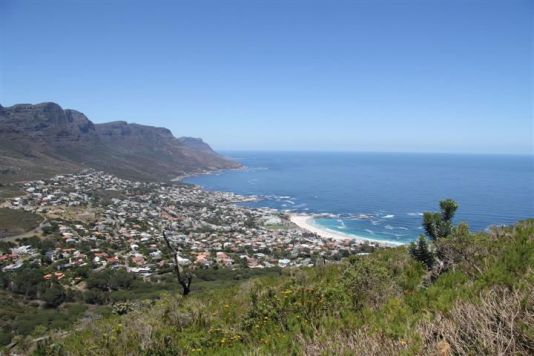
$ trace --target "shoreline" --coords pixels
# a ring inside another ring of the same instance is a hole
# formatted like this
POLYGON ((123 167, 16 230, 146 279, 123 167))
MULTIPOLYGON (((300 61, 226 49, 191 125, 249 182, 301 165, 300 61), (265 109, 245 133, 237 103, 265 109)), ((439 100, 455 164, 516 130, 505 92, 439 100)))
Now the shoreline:
MULTIPOLYGON (((404 244, 391 241, 376 240, 353 234, 347 234, 336 231, 320 226, 314 222, 315 216, 310 214, 291 212, 289 215, 289 220, 300 228, 316 234, 324 239, 331 239, 341 241, 348 240, 355 241, 359 244, 363 244, 367 243, 380 246, 381 247, 396 247, 404 245, 404 244)), ((244 165, 236 168, 226 168, 204 171, 177 177, 171 181, 174 181, 183 183, 184 179, 197 176, 217 174, 218 173, 228 171, 238 171, 248 168, 244 165)), ((248 201, 262 200, 255 196, 250 200, 245 200, 248 201)), ((202 190, 209 191, 203 187, 199 186, 202 190)), ((275 210, 282 212, 281 208, 275 210)), ((241 194, 233 193, 239 195, 241 194)))
POLYGON ((290 221, 302 229, 316 234, 323 238, 327 239, 342 240, 348 240, 355 241, 360 244, 368 243, 371 244, 376 244, 382 247, 397 247, 403 245, 398 243, 375 240, 371 239, 361 236, 350 234, 346 234, 328 229, 323 227, 318 226, 318 224, 314 223, 314 216, 307 214, 301 214, 291 213, 289 216, 290 221))

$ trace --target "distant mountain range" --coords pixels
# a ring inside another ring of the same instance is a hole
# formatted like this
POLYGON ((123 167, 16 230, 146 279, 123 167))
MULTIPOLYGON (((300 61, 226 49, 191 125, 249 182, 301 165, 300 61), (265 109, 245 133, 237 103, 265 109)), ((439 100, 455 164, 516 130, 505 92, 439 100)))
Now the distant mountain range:
POLYGON ((239 164, 219 155, 200 139, 187 137, 175 138, 169 129, 129 123, 122 121, 99 124, 94 124, 81 112, 64 108, 54 103, 20 104, 9 107, 0 107, 0 182, 10 182, 24 180, 45 178, 56 174, 75 172, 85 168, 103 170, 123 178, 164 181, 182 175, 220 169, 239 168, 239 164))

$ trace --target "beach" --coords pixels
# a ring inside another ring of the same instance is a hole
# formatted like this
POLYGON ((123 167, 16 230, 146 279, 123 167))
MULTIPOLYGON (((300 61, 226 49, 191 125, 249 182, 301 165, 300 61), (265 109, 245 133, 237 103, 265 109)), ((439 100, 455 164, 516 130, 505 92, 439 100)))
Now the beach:
POLYGON ((400 245, 400 244, 389 243, 381 241, 371 240, 370 239, 351 234, 345 234, 317 226, 314 222, 314 218, 312 215, 296 214, 290 214, 290 221, 301 228, 310 232, 315 233, 320 236, 326 239, 345 240, 354 240, 361 244, 365 243, 376 244, 385 247, 392 247, 400 245))

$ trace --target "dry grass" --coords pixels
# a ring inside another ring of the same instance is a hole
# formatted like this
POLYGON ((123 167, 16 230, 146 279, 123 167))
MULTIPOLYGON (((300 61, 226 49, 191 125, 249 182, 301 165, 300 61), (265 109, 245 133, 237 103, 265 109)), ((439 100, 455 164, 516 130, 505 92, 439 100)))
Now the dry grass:
POLYGON ((413 354, 418 348, 420 355, 534 355, 534 288, 512 291, 499 286, 483 293, 478 303, 471 303, 463 301, 457 302, 449 313, 439 314, 431 321, 421 323, 419 327, 422 345, 411 345, 414 341, 392 338, 363 329, 332 333, 328 331, 317 330, 312 338, 300 335, 297 342, 302 345, 303 355, 388 355, 413 354), (413 350, 410 346, 416 346, 413 350))
POLYGON ((351 330, 346 333, 338 332, 333 335, 327 331, 323 332, 317 331, 312 340, 301 335, 297 339, 302 346, 303 354, 308 355, 350 355, 373 356, 381 356, 398 355, 408 351, 409 345, 404 339, 397 340, 364 330, 351 330))
POLYGON ((504 288, 496 287, 481 295, 480 302, 476 304, 462 301, 457 303, 447 315, 440 314, 435 320, 421 324, 420 330, 424 340, 425 353, 430 354, 485 355, 534 355, 534 288, 510 291, 504 288))
POLYGON ((31 231, 40 225, 43 219, 41 216, 30 212, 19 209, 0 208, 0 238, 15 236, 21 234, 31 231))

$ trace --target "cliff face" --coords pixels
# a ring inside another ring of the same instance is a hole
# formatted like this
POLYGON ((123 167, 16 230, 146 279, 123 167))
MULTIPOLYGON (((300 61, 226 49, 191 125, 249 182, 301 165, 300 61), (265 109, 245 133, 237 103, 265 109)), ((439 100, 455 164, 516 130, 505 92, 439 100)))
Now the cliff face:
POLYGON ((72 172, 85 168, 92 168, 104 170, 124 178, 147 180, 168 180, 180 175, 214 169, 237 168, 239 164, 221 157, 200 139, 174 137, 168 129, 128 123, 121 121, 102 124, 93 124, 84 114, 74 110, 65 110, 55 103, 45 103, 36 105, 22 104, 7 107, 0 107, 0 181, 6 182, 20 180, 42 178, 55 174, 72 172))

